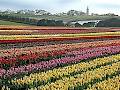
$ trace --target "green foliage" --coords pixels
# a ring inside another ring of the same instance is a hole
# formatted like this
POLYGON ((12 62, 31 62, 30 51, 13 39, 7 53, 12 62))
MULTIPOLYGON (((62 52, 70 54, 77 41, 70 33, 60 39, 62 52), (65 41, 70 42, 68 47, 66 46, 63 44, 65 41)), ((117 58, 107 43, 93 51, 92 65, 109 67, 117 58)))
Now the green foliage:
POLYGON ((96 22, 87 22, 89 23, 85 23, 84 22, 83 27, 94 27, 95 23, 96 22))
POLYGON ((59 20, 58 21, 45 19, 41 19, 43 20, 39 20, 37 23, 37 26, 64 26, 64 25, 63 21, 59 20))
POLYGON ((108 19, 101 21, 97 24, 97 27, 120 27, 120 19, 118 18, 112 18, 108 19))
POLYGON ((82 25, 78 23, 75 23, 75 27, 82 27, 82 25))
POLYGON ((29 18, 25 18, 20 16, 15 16, 3 14, 0 14, 0 19, 6 21, 15 22, 16 23, 20 23, 32 25, 36 25, 36 24, 38 20, 29 18))

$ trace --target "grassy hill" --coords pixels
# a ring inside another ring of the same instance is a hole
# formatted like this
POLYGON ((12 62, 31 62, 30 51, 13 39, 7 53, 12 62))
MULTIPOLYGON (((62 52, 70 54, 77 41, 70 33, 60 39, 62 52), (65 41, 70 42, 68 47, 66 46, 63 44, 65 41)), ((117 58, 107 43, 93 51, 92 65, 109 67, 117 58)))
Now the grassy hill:
MULTIPOLYGON (((19 16, 27 18, 30 17, 28 18, 41 19, 47 19, 58 20, 62 20, 66 22, 70 21, 83 20, 100 20, 107 19, 112 17, 114 16, 85 16, 87 15, 81 16, 64 16, 50 15, 30 15, 16 14, 11 14, 14 16, 19 16)), ((115 16, 115 17, 120 18, 119 16, 115 16)))
POLYGON ((0 20, 0 25, 26 25, 28 24, 19 23, 7 21, 0 20))
POLYGON ((64 16, 50 15, 34 15, 20 14, 0 14, 0 15, 4 15, 2 16, 6 15, 10 16, 23 18, 36 19, 36 22, 33 22, 33 21, 29 23, 29 20, 25 22, 23 20, 19 22, 23 22, 22 23, 16 23, 17 21, 14 23, 15 22, 3 21, 3 18, 1 18, 0 25, 24 25, 26 24, 21 24, 23 23, 27 23, 28 24, 32 23, 32 25, 36 25, 37 20, 45 19, 54 20, 61 20, 65 22, 78 21, 82 20, 80 21, 90 20, 102 20, 111 18, 115 17, 120 18, 120 16, 85 16, 87 15, 81 16, 66 16, 62 15, 64 16), (34 23, 36 24, 33 24, 34 23))
POLYGON ((71 21, 73 21, 84 20, 82 21, 87 20, 101 20, 106 19, 111 17, 107 16, 34 16, 36 17, 32 17, 30 18, 42 19, 40 18, 44 19, 43 18, 57 20, 62 20, 66 22, 71 21))

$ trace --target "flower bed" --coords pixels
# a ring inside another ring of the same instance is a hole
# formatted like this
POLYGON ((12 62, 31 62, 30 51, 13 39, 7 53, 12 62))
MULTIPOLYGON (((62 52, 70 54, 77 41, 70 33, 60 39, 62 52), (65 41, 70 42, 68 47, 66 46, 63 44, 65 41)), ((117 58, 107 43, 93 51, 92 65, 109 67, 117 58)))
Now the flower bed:
POLYGON ((71 56, 73 57, 74 55, 74 57, 79 55, 82 59, 83 56, 84 59, 94 57, 108 54, 112 54, 119 53, 120 51, 120 45, 114 45, 110 46, 99 47, 91 48, 85 48, 81 49, 78 47, 77 46, 74 50, 73 47, 70 51, 70 48, 66 48, 66 50, 63 46, 63 49, 61 49, 55 50, 55 47, 50 49, 49 47, 49 50, 51 50, 46 52, 43 48, 43 52, 41 52, 40 48, 35 50, 38 50, 37 52, 35 51, 35 52, 31 50, 25 51, 26 52, 22 51, 18 53, 20 54, 16 53, 19 51, 17 51, 14 53, 13 54, 7 51, 4 53, 4 50, 3 53, 4 54, 6 53, 6 54, 3 58, 3 56, 1 53, 2 57, 0 59, 0 63, 1 67, 8 68, 12 66, 18 66, 27 64, 36 63, 42 61, 44 61, 43 57, 44 58, 46 58, 53 57, 53 58, 57 56, 65 57, 68 56, 68 57, 71 56), (77 50, 77 51, 75 50, 76 48, 77 50), (89 57, 86 57, 87 56, 89 57))
MULTIPOLYGON (((66 27, 65 31, 61 32, 62 28, 59 32, 59 29, 55 30, 54 29, 55 33, 59 33, 60 34, 50 35, 42 35, 45 32, 43 28, 35 27, 5 27, 9 30, 17 29, 19 31, 15 31, 23 34, 28 32, 33 34, 32 30, 37 30, 37 32, 39 32, 43 31, 41 35, 14 35, 9 36, 5 35, 6 36, 0 36, 1 41, 0 42, 7 46, 13 43, 17 44, 17 43, 21 44, 27 42, 25 43, 38 42, 47 42, 45 46, 39 46, 35 45, 32 47, 27 47, 22 46, 23 48, 18 47, 20 48, 2 49, 0 51, 0 90, 84 90, 109 89, 119 89, 119 85, 120 63, 120 42, 119 38, 120 38, 119 32, 112 32, 88 33, 87 29, 84 29, 86 34, 78 34, 78 32, 83 32, 83 30, 79 31, 75 34, 70 34, 68 30, 72 30, 71 28, 67 29, 66 27), (61 44, 61 42, 58 44, 55 44, 57 42, 60 41, 70 42, 71 39, 71 44, 61 44), (85 42, 77 43, 73 43, 72 41, 74 40, 82 40, 85 42), (48 45, 51 41, 54 42, 55 45, 48 45), (91 40, 89 39, 94 40, 94 41, 89 42, 84 40, 91 40), (105 40, 103 41, 96 41, 98 39, 105 40), (22 31, 20 30, 26 30, 24 31, 20 32, 22 31), (109 40, 113 38, 114 40, 109 40), (28 29, 30 29, 31 28, 30 32, 28 29)), ((15 32, 8 31, 6 32, 10 32, 10 34, 14 33, 15 32)), ((53 33, 53 31, 51 28, 51 33, 53 33)), ((0 27, 1 30, 1 28, 5 29, 6 28, 0 27)), ((76 30, 71 32, 71 33, 76 31, 77 29, 76 30)), ((6 30, 3 30, 3 34, 4 32, 6 30)), ((50 29, 49 31, 45 33, 49 33, 50 29)), ((116 30, 120 30, 118 29, 113 29, 116 30)), ((95 30, 91 31, 94 32, 95 30)), ((108 30, 107 28, 106 31, 108 30)))
MULTIPOLYGON (((1 69, 1 72, 0 77, 10 76, 15 75, 22 73, 28 73, 34 71, 38 71, 50 69, 55 67, 67 64, 79 62, 82 60, 84 60, 96 57, 107 55, 112 54, 119 53, 120 51, 118 48, 120 48, 120 46, 116 47, 114 46, 110 46, 112 47, 104 47, 88 49, 78 51, 74 51, 66 53, 66 55, 69 55, 73 57, 66 57, 59 59, 54 59, 52 60, 39 62, 35 64, 28 64, 28 65, 26 64, 25 66, 15 67, 11 67, 11 68, 7 70, 3 69, 1 69)), ((11 61, 13 65, 13 63, 15 62, 11 61)))

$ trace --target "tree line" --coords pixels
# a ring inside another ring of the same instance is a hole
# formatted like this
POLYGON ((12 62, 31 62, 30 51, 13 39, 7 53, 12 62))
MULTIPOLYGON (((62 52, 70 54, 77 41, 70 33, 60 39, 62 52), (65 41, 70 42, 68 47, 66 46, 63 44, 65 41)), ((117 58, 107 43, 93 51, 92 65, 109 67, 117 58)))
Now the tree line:
POLYGON ((30 18, 26 18, 19 16, 14 16, 2 14, 0 14, 0 19, 2 20, 14 22, 18 23, 22 23, 31 25, 42 26, 64 26, 64 24, 62 20, 55 20, 41 19, 41 20, 30 18))
POLYGON ((2 14, 0 14, 0 19, 2 20, 14 22, 18 23, 22 23, 26 24, 35 25, 38 21, 39 20, 29 18, 25 18, 20 16, 14 16, 2 14))

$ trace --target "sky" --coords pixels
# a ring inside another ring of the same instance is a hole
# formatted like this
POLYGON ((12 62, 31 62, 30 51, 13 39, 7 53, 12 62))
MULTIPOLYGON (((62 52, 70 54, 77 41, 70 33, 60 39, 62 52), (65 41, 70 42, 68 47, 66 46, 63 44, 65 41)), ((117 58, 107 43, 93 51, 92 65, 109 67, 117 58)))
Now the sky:
POLYGON ((120 16, 120 0, 0 0, 0 10, 4 10, 9 9, 14 10, 27 9, 31 10, 38 9, 42 9, 50 12, 53 13, 67 12, 69 10, 73 10, 84 11, 85 13, 87 6, 88 6, 90 10, 90 13, 96 13, 100 14, 111 13, 119 14, 120 16))

